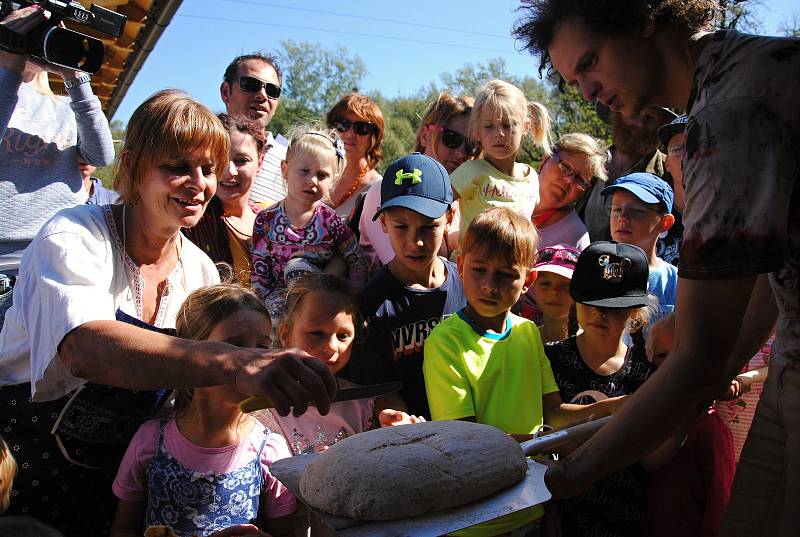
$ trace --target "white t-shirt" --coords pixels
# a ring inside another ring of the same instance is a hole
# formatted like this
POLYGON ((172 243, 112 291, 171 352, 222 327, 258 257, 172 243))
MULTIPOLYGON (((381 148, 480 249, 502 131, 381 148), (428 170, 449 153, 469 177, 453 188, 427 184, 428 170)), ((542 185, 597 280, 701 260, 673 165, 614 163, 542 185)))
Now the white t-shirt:
MULTIPOLYGON (((141 307, 136 298, 142 283, 138 268, 124 252, 123 243, 114 223, 110 206, 84 205, 62 210, 46 223, 23 255, 20 271, 14 290, 13 304, 6 314, 5 323, 0 334, 0 386, 31 382, 32 399, 37 402, 58 399, 87 381, 71 375, 57 356, 58 346, 66 335, 75 328, 87 322, 97 320, 114 320, 117 309, 141 320, 141 307)), ((159 327, 173 327, 178 310, 186 297, 193 290, 219 282, 219 275, 213 262, 195 245, 181 236, 178 262, 175 269, 168 277, 155 325, 159 327)))
POLYGON ((564 244, 575 248, 580 251, 590 244, 589 234, 587 229, 575 210, 572 210, 568 216, 553 224, 542 229, 538 229, 540 238, 539 249, 560 244, 564 244))

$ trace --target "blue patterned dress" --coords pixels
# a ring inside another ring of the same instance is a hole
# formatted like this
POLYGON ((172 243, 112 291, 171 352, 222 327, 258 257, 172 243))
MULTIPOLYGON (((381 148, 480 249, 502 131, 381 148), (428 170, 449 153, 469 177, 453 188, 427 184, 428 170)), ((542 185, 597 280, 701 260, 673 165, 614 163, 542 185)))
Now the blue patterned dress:
POLYGON ((255 460, 238 469, 222 474, 196 472, 179 463, 165 448, 163 438, 168 419, 162 419, 160 427, 158 447, 147 471, 148 497, 144 528, 153 525, 169 525, 180 537, 197 535, 201 537, 236 524, 255 523, 258 514, 263 481, 261 458, 267 438, 266 434, 255 460))

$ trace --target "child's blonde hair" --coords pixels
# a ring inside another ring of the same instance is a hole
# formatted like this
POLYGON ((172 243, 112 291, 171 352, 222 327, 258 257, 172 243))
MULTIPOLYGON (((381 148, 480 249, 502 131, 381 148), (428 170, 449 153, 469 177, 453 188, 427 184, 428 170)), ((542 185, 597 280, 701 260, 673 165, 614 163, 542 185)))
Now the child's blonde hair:
POLYGON ((494 79, 483 86, 476 97, 468 125, 468 130, 470 137, 478 139, 481 115, 485 109, 493 110, 499 117, 512 119, 521 125, 530 119, 531 125, 528 134, 536 145, 542 148, 545 154, 549 155, 551 151, 551 120, 547 107, 537 102, 528 100, 521 89, 505 81, 494 79))
POLYGON ((339 308, 352 316, 356 333, 356 340, 362 333, 364 328, 359 309, 357 297, 349 283, 341 277, 327 273, 309 273, 298 278, 291 283, 287 292, 284 315, 282 320, 281 329, 282 334, 290 334, 297 314, 305 300, 316 293, 325 294, 334 299, 339 308))
MULTIPOLYGON (((184 339, 201 340, 206 340, 217 325, 238 311, 249 310, 262 314, 271 330, 270 316, 264 305, 254 292, 244 287, 234 284, 218 284, 195 290, 186 298, 179 310, 176 320, 176 336, 184 339)), ((193 393, 191 389, 176 389, 175 410, 179 411, 185 409, 191 400, 193 393)))
POLYGON ((17 470, 17 464, 9 448, 4 439, 0 436, 0 514, 9 508, 11 490, 17 470))
POLYGON ((479 251, 501 256, 508 264, 529 268, 533 266, 538 249, 539 235, 531 221, 513 210, 506 207, 494 207, 481 212, 469 225, 465 233, 461 255, 465 256, 471 252, 479 251))
POLYGON ((335 129, 327 129, 316 123, 302 123, 291 128, 288 134, 289 144, 286 155, 286 162, 290 163, 295 156, 303 154, 310 153, 320 158, 331 157, 333 164, 334 175, 333 179, 337 180, 345 168, 346 160, 344 146, 335 129))

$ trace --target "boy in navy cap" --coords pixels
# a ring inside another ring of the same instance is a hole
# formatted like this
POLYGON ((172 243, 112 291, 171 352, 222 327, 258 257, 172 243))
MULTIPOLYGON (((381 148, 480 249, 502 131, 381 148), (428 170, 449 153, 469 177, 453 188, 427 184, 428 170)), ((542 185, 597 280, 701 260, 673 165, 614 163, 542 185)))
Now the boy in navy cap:
POLYGON ((381 204, 373 219, 379 219, 396 255, 362 289, 358 297, 362 313, 368 320, 368 339, 356 348, 347 375, 350 380, 361 383, 374 383, 398 380, 404 382, 400 395, 403 400, 379 399, 375 405, 383 408, 407 405, 408 413, 431 419, 422 371, 424 343, 431 330, 443 319, 467 305, 457 265, 437 255, 452 218, 453 193, 448 173, 435 159, 415 152, 391 163, 385 172, 381 187, 381 204))
POLYGON ((610 228, 612 239, 617 242, 635 245, 642 249, 648 257, 649 271, 649 282, 648 291, 658 299, 661 311, 657 312, 657 317, 673 311, 676 300, 677 281, 678 277, 677 268, 656 256, 656 245, 661 234, 666 234, 675 222, 675 217, 671 214, 673 203, 673 191, 670 185, 657 176, 647 173, 634 173, 622 177, 613 185, 602 190, 602 196, 611 196, 610 215, 610 228))

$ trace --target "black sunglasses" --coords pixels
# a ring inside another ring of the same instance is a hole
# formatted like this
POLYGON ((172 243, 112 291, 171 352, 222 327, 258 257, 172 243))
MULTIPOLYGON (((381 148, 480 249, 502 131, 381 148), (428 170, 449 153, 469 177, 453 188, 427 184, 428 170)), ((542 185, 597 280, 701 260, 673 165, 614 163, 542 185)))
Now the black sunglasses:
POLYGON ((376 133, 377 131, 377 127, 369 122, 363 121, 356 121, 354 122, 350 120, 342 118, 335 118, 329 126, 336 129, 338 132, 343 133, 348 132, 352 126, 355 133, 360 136, 364 136, 376 133))
POLYGON ((480 148, 476 142, 455 131, 444 128, 442 132, 441 140, 444 146, 451 149, 457 149, 463 145, 467 155, 475 157, 480 152, 480 148))
POLYGON ((251 93, 255 93, 264 88, 267 97, 274 100, 280 97, 282 90, 281 86, 268 82, 264 82, 254 77, 246 76, 241 76, 239 79, 239 86, 241 90, 251 93))

